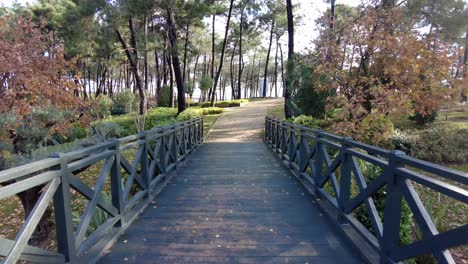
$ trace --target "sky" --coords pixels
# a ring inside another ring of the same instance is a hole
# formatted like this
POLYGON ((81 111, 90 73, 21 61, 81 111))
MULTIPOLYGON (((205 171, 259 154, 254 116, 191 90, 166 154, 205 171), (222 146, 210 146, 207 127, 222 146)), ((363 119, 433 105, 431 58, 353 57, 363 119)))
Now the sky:
MULTIPOLYGON (((298 4, 301 6, 296 11, 302 16, 302 20, 300 25, 296 27, 295 36, 295 46, 297 51, 304 51, 308 48, 312 48, 311 42, 313 38, 317 35, 315 24, 315 20, 328 8, 327 4, 322 0, 313 1, 307 0, 293 0, 293 4, 298 4)), ((35 2, 35 0, 1 0, 1 3, 5 6, 11 6, 15 2, 16 2, 22 5, 31 4, 35 2)), ((360 0, 336 0, 336 4, 345 4, 355 6, 359 4, 360 0)), ((224 30, 224 25, 218 25, 215 31, 219 31, 223 36, 224 30)), ((287 40, 286 35, 280 40, 286 44, 287 40)), ((265 35, 265 39, 269 38, 265 35)))

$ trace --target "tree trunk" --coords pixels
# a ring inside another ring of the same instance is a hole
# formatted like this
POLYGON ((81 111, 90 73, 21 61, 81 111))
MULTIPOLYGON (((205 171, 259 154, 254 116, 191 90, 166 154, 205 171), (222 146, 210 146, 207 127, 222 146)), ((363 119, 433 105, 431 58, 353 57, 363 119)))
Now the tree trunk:
POLYGON ((211 53, 212 51, 212 55, 211 62, 212 60, 211 67, 211 78, 214 79, 214 73, 215 49, 215 14, 213 14, 212 19, 212 48, 211 53))
MULTIPOLYGON (((268 70, 269 58, 270 55, 272 42, 274 29, 275 20, 273 17, 271 24, 270 36, 269 43, 269 48, 268 48, 266 60, 264 72, 263 93, 262 97, 266 97, 267 81, 268 70)), ((271 97, 271 94, 270 95, 271 97)))
POLYGON ((292 6, 292 0, 286 0, 287 21, 288 23, 288 60, 287 67, 288 75, 286 79, 285 96, 285 118, 291 118, 292 116, 291 104, 290 100, 291 86, 292 81, 290 78, 293 67, 294 53, 294 30, 292 6))
POLYGON ((186 30, 185 40, 184 49, 183 66, 183 75, 182 80, 183 78, 183 82, 185 85, 186 75, 187 55, 188 45, 189 33, 190 25, 191 24, 187 23, 186 30))
POLYGON ((285 97, 286 91, 286 85, 284 71, 284 63, 283 56, 282 47, 280 43, 278 43, 279 48, 280 52, 281 68, 282 85, 283 91, 283 97, 285 97))
POLYGON ((275 90, 275 97, 278 97, 277 77, 278 69, 278 49, 279 47, 278 38, 276 38, 276 50, 275 57, 274 74, 273 83, 275 90))
POLYGON ((166 9, 167 15, 167 21, 169 33, 169 39, 171 46, 171 51, 173 67, 174 72, 177 85, 178 96, 178 114, 184 111, 186 107, 185 98, 185 92, 184 83, 180 67, 180 63, 179 58, 177 46, 176 24, 171 6, 166 9))
POLYGON ((219 65, 214 82, 213 89, 211 97, 211 105, 214 106, 215 95, 216 89, 222 69, 225 51, 229 29, 230 22, 232 13, 232 11, 234 0, 231 0, 230 3, 226 26, 225 34, 222 47, 219 65))
POLYGON ((130 63, 131 69, 135 80, 135 84, 137 88, 139 93, 140 101, 139 110, 141 115, 146 114, 146 98, 142 80, 139 72, 138 57, 136 34, 135 30, 132 15, 129 18, 129 25, 131 40, 131 50, 128 46, 126 42, 118 29, 116 29, 117 36, 121 44, 130 63))
POLYGON ((241 80, 243 69, 243 63, 242 44, 243 31, 244 11, 244 7, 242 7, 241 14, 240 24, 239 29, 239 46, 238 73, 237 93, 237 99, 241 99, 242 95, 241 90, 241 80))
POLYGON ((234 80, 234 72, 233 74, 234 66, 233 64, 235 52, 237 44, 238 43, 235 43, 233 49, 232 56, 231 54, 230 67, 230 71, 231 89, 231 99, 235 99, 237 98, 236 93, 235 85, 234 80))
MULTIPOLYGON (((28 244, 34 246, 43 247, 47 246, 48 242, 52 237, 54 227, 54 223, 52 217, 52 210, 49 208, 47 208, 40 220, 30 239, 28 244)), ((17 195, 21 202, 24 210, 24 219, 26 220, 32 211, 40 196, 42 192, 43 186, 37 186, 22 192, 17 195)))

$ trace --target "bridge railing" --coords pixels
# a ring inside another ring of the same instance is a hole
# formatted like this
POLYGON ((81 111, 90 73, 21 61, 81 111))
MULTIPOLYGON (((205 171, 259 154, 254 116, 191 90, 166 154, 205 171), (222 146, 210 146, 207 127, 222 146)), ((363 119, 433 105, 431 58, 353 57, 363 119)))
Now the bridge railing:
MULTIPOLYGON (((465 206, 468 204, 468 177, 466 173, 407 156, 402 151, 390 151, 318 130, 311 129, 279 120, 266 117, 265 128, 265 141, 304 185, 320 201, 326 199, 324 207, 332 208, 333 212, 328 214, 345 229, 350 226, 353 234, 360 234, 359 239, 366 242, 377 257, 373 259, 382 263, 394 263, 425 255, 431 255, 440 263, 455 263, 448 249, 468 244, 468 226, 466 222, 448 231, 437 230, 436 226, 419 195, 414 185, 427 187, 437 194, 441 194, 461 203, 465 206), (400 230, 403 199, 411 211, 413 220, 422 234, 422 238, 405 245, 400 244, 400 230), (362 170, 363 162, 379 168, 380 175, 369 181, 362 170), (353 214, 359 206, 364 206, 370 221, 366 228, 353 214), (382 189, 386 190, 383 198, 385 204, 383 212, 379 212, 376 205, 376 194, 382 189)), ((353 235, 348 232, 348 237, 353 235)))
POLYGON ((183 122, 177 123, 116 140, 105 142, 68 153, 58 154, 53 157, 6 170, 0 172, 0 190, 0 201, 32 188, 43 186, 43 190, 36 204, 17 234, 14 240, 0 238, 0 259, 2 263, 15 263, 20 260, 36 263, 55 263, 74 262, 87 263, 94 262, 106 250, 162 189, 167 183, 171 175, 171 171, 203 141, 203 117, 183 122), (56 227, 57 252, 29 245, 28 242, 49 205, 52 201, 56 227), (78 219, 74 219, 71 197, 77 192, 86 202, 84 210, 78 219), (98 165, 99 171, 96 181, 91 184, 79 177, 80 173, 90 169, 94 165, 98 165), (99 225, 90 228, 93 217, 99 211, 106 215, 99 225))

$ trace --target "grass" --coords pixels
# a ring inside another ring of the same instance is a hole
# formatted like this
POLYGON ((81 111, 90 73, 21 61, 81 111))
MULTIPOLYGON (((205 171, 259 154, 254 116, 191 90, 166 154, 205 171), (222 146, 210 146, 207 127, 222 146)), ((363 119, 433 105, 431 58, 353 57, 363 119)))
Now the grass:
POLYGON ((216 114, 214 115, 205 115, 204 118, 203 127, 204 135, 205 137, 208 132, 213 126, 217 120, 222 114, 216 114))
POLYGON ((283 103, 273 106, 267 108, 267 115, 271 117, 282 119, 286 118, 285 117, 284 107, 284 103, 283 103))

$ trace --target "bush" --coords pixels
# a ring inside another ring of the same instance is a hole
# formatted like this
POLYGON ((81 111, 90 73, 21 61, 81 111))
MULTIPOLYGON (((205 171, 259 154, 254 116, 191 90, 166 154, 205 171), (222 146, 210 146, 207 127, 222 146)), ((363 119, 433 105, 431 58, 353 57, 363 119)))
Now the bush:
POLYGON ((457 129, 438 126, 439 127, 429 128, 421 130, 416 130, 398 131, 392 136, 391 141, 394 148, 401 150, 414 157, 437 163, 464 163, 468 162, 468 129, 457 129))
POLYGON ((111 112, 114 115, 118 115, 130 113, 138 109, 139 102, 138 98, 134 94, 129 91, 125 91, 125 92, 116 94, 113 99, 113 104, 111 112))
POLYGON ((184 121, 200 117, 202 117, 202 111, 198 110, 198 109, 189 108, 179 114, 177 118, 177 121, 184 121))
POLYGON ((358 130, 359 134, 358 139, 366 143, 370 144, 381 145, 387 142, 394 133, 394 127, 392 122, 388 116, 381 114, 374 113, 365 117, 358 125, 358 130))
POLYGON ((314 129, 320 128, 320 120, 313 117, 311 116, 301 115, 292 119, 292 123, 296 124, 297 125, 303 126, 314 129))
POLYGON ((437 111, 433 111, 429 114, 426 114, 416 113, 413 115, 408 118, 420 125, 425 125, 434 122, 438 116, 438 115, 437 111))
POLYGON ((75 140, 84 138, 88 135, 87 134, 86 128, 79 124, 73 124, 73 126, 66 136, 66 141, 70 142, 75 140))
POLYGON ((198 109, 194 108, 189 108, 184 111, 177 116, 177 121, 184 121, 189 120, 195 118, 201 117, 204 115, 211 115, 223 113, 225 110, 221 108, 213 107, 215 108, 202 108, 198 109))
POLYGON ((215 107, 211 108, 206 108, 200 109, 200 110, 203 116, 204 115, 211 115, 220 114, 226 111, 224 110, 226 109, 215 107))
POLYGON ((228 101, 221 101, 223 102, 219 102, 215 103, 215 107, 217 107, 226 108, 231 106, 231 103, 228 101))
POLYGON ((209 102, 204 102, 199 106, 202 108, 204 108, 211 107, 211 103, 209 102))
POLYGON ((88 133, 88 138, 93 142, 101 142, 106 141, 113 138, 119 138, 121 135, 121 129, 119 125, 115 122, 96 122, 91 125, 89 130, 88 133))
POLYGON ((113 102, 108 96, 104 95, 100 95, 98 98, 98 106, 97 113, 100 118, 104 118, 111 115, 111 110, 113 103, 113 102))
POLYGON ((161 107, 170 107, 171 99, 171 91, 169 86, 165 85, 162 86, 157 102, 158 100, 158 106, 161 107))

